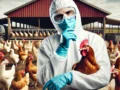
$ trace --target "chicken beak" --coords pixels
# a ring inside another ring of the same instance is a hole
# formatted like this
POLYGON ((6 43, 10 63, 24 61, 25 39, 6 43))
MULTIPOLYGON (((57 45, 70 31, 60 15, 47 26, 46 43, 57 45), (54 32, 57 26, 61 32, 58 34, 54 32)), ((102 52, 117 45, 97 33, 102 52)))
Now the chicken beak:
POLYGON ((89 47, 83 47, 85 48, 80 48, 79 51, 83 50, 87 50, 87 53, 89 51, 89 47))

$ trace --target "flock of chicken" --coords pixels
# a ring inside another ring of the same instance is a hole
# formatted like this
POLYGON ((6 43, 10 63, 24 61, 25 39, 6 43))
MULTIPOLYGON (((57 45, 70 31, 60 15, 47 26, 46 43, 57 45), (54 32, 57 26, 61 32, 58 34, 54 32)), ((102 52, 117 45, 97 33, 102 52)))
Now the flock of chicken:
MULTIPOLYGON (((2 83, 7 90, 11 89, 10 88, 14 90, 30 90, 28 89, 30 85, 34 85, 34 88, 36 88, 37 84, 37 77, 36 79, 37 68, 35 63, 38 61, 36 61, 37 59, 37 55, 36 55, 38 51, 38 46, 39 48, 41 41, 39 40, 38 42, 37 40, 33 41, 27 40, 28 41, 24 40, 18 40, 14 39, 16 40, 9 40, 2 42, 0 42, 0 83, 2 83), (10 66, 12 67, 9 67, 10 66)), ((1 90, 1 87, 0 89, 1 90)))
MULTIPOLYGON (((37 69, 36 65, 35 66, 34 61, 36 64, 37 56, 38 48, 40 45, 41 41, 39 39, 38 41, 36 40, 30 41, 32 40, 18 40, 14 39, 16 40, 9 40, 0 42, 0 82, 4 82, 2 83, 6 84, 6 88, 9 90, 11 88, 15 90, 29 90, 27 89, 31 86, 29 85, 34 85, 34 87, 36 87, 38 82, 36 77, 37 69), (8 71, 7 67, 7 63, 9 66, 11 62, 12 63, 10 68, 9 69, 8 71), (19 67, 20 66, 22 67, 19 67)), ((111 76, 112 76, 109 84, 105 87, 98 90, 120 90, 120 43, 115 44, 114 45, 112 40, 109 42, 106 41, 106 45, 108 50, 108 54, 110 59, 111 65, 111 76)), ((98 71, 100 67, 97 63, 95 57, 93 49, 88 45, 88 41, 86 38, 80 45, 80 53, 82 56, 82 57, 79 63, 74 64, 72 69, 79 71, 82 73, 87 74, 92 74, 98 71), (93 59, 94 57, 94 61, 93 59)))
POLYGON ((44 37, 52 35, 57 32, 53 31, 37 31, 33 32, 27 31, 29 32, 23 31, 25 32, 21 31, 15 32, 17 31, 13 32, 11 32, 11 37, 44 37))
POLYGON ((106 44, 108 52, 109 57, 111 64, 111 79, 109 84, 105 87, 99 90, 120 90, 120 42, 118 42, 114 44, 112 40, 108 41, 110 42, 106 41, 106 44))

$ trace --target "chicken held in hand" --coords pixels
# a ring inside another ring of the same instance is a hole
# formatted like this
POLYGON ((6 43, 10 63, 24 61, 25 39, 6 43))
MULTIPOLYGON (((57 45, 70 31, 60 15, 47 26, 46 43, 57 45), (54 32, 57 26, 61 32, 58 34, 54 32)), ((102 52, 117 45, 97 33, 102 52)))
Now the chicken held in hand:
POLYGON ((86 38, 85 41, 84 39, 80 45, 80 52, 82 56, 81 60, 77 63, 73 65, 72 69, 75 70, 76 70, 82 73, 87 74, 92 74, 97 72, 100 68, 100 67, 97 63, 95 57, 94 52, 91 46, 88 45, 88 41, 86 38))

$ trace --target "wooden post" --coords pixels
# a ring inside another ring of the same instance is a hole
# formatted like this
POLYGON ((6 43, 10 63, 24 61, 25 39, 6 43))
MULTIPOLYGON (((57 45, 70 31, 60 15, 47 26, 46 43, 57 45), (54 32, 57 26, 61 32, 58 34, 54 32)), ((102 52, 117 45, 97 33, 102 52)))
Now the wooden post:
POLYGON ((38 20, 38 29, 40 29, 40 17, 38 20))
POLYGON ((27 28, 27 24, 25 24, 25 28, 27 28))
POLYGON ((19 23, 20 25, 20 29, 21 27, 21 23, 19 23))
POLYGON ((13 22, 11 20, 11 29, 13 26, 13 22))
POLYGON ((95 34, 94 23, 93 21, 93 23, 93 30, 95 34))
POLYGON ((118 33, 120 33, 120 29, 118 24, 118 33))
POLYGON ((30 25, 28 23, 28 27, 30 30, 30 25))
POLYGON ((10 37, 10 33, 12 32, 11 27, 11 22, 10 17, 6 18, 8 19, 8 33, 7 34, 9 40, 10 37))
POLYGON ((109 34, 110 32, 110 24, 109 26, 109 34))
POLYGON ((17 26, 17 22, 15 22, 15 29, 17 26))
POLYGON ((106 26, 105 28, 106 24, 106 20, 104 16, 103 21, 103 38, 105 38, 105 32, 106 26))
POLYGON ((112 34, 113 32, 113 24, 112 26, 112 34))
POLYGON ((91 22, 90 24, 90 31, 91 29, 91 22))

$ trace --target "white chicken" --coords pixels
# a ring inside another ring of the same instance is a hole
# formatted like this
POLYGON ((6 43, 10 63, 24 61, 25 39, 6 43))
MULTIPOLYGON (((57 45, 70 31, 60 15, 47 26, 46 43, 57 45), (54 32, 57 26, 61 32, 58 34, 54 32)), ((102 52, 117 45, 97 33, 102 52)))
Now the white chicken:
POLYGON ((11 83, 14 77, 15 71, 15 66, 14 64, 10 70, 6 70, 6 64, 10 63, 9 62, 6 58, 4 61, 3 60, 0 66, 0 81, 4 82, 6 84, 7 88, 7 90, 9 90, 9 89, 11 85, 11 83))
POLYGON ((3 43, 0 42, 0 49, 3 49, 3 43))
POLYGON ((23 78, 26 78, 26 83, 27 81, 26 85, 20 90, 29 90, 28 86, 29 84, 29 73, 26 73, 25 77, 23 78))
POLYGON ((10 41, 12 40, 8 40, 6 41, 7 45, 11 47, 12 42, 10 41))
POLYGON ((24 35, 21 31, 20 31, 19 33, 22 38, 24 35))
POLYGON ((28 37, 28 35, 25 31, 24 33, 24 36, 27 37, 28 37))
POLYGON ((15 54, 14 49, 10 49, 10 57, 13 61, 14 59, 15 65, 16 63, 16 66, 19 61, 19 55, 17 54, 15 54))
POLYGON ((10 52, 11 47, 9 43, 8 45, 6 41, 3 46, 3 48, 6 52, 10 52))
POLYGON ((39 49, 34 46, 33 47, 33 52, 35 56, 36 60, 38 60, 37 58, 38 50, 39 49))
POLYGON ((17 39, 15 37, 15 44, 18 45, 18 43, 19 43, 17 39))
POLYGON ((120 53, 117 46, 115 46, 114 52, 109 54, 109 57, 112 65, 113 65, 118 57, 120 57, 120 53))
POLYGON ((15 42, 17 41, 13 41, 13 49, 17 51, 18 51, 19 47, 18 49, 18 43, 15 42))
POLYGON ((23 47, 23 43, 21 39, 19 42, 19 45, 23 47))
POLYGON ((19 37, 19 33, 17 32, 15 32, 15 36, 18 37, 19 37))
POLYGON ((15 33, 13 32, 11 32, 11 36, 14 37, 15 37, 15 33))
POLYGON ((33 42, 32 43, 29 39, 28 43, 24 44, 24 49, 27 50, 29 51, 27 52, 32 52, 33 42))

